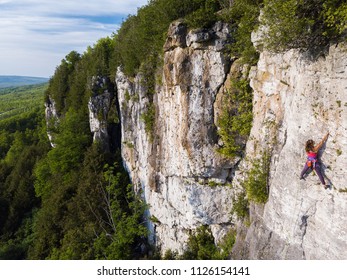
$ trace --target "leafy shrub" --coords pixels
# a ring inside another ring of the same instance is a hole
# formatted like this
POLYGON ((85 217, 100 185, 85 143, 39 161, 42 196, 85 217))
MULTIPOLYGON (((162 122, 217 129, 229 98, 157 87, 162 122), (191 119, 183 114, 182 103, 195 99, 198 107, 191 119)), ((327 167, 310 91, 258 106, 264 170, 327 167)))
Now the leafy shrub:
POLYGON ((149 103, 148 107, 146 112, 141 115, 140 119, 144 122, 145 126, 145 130, 147 134, 149 137, 150 141, 153 141, 154 139, 154 134, 155 116, 155 106, 153 103, 149 103))
POLYGON ((347 29, 347 4, 345 1, 333 0, 327 0, 329 1, 324 1, 323 6, 323 14, 324 22, 328 29, 324 31, 323 35, 325 35, 329 37, 333 37, 342 35, 347 29))
POLYGON ((216 247, 214 238, 210 229, 207 225, 203 225, 196 229, 194 233, 190 234, 185 252, 180 256, 175 255, 173 256, 180 259, 197 260, 204 260, 223 259, 227 259, 229 255, 236 240, 236 234, 235 230, 231 229, 225 236, 221 242, 216 247))
POLYGON ((268 182, 270 162, 270 155, 267 151, 262 154, 261 159, 256 159, 252 160, 252 168, 248 171, 247 178, 244 182, 244 186, 246 191, 248 200, 257 203, 263 204, 267 202, 268 196, 268 187, 269 183, 268 182))
POLYGON ((224 93, 224 100, 221 114, 217 122, 219 128, 218 133, 223 142, 223 146, 217 150, 221 154, 232 159, 237 156, 242 156, 242 154, 252 126, 253 117, 252 112, 252 100, 253 96, 251 86, 250 88, 248 80, 241 78, 241 79, 232 79, 232 88, 224 93))
POLYGON ((249 218, 249 202, 247 198, 246 197, 246 193, 244 190, 235 198, 233 198, 233 204, 231 213, 236 215, 239 219, 243 221, 247 221, 249 218))
POLYGON ((182 259, 191 260, 208 260, 215 259, 215 256, 218 252, 217 248, 215 245, 213 236, 209 227, 205 225, 196 229, 195 233, 190 235, 187 244, 187 248, 183 255, 182 254, 182 259))

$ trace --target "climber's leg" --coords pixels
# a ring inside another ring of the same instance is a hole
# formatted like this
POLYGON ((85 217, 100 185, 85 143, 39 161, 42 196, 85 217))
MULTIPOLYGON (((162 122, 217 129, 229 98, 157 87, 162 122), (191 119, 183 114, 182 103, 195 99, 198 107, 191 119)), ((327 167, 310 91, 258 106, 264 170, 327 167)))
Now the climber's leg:
POLYGON ((307 164, 307 162, 306 162, 304 167, 301 173, 300 178, 300 179, 304 179, 303 175, 304 176, 305 175, 309 168, 307 164))
POLYGON ((325 185, 325 181, 323 176, 320 164, 317 162, 315 165, 315 170, 322 184, 325 185))

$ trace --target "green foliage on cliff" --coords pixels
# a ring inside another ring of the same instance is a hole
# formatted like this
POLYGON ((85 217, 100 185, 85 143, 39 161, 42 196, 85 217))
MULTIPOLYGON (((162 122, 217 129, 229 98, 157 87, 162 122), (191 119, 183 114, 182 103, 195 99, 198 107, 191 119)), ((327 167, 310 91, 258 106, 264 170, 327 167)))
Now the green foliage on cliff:
POLYGON ((153 141, 154 137, 154 133, 155 117, 155 105, 152 103, 151 102, 148 106, 147 111, 141 115, 140 119, 144 122, 145 126, 145 130, 147 134, 149 137, 150 141, 153 141))
POLYGON ((347 28, 347 5, 345 1, 337 0, 270 0, 264 0, 264 13, 262 17, 262 23, 268 27, 264 41, 265 46, 270 49, 276 51, 283 51, 292 48, 298 48, 306 50, 314 49, 328 45, 330 42, 340 40, 347 28))
POLYGON ((268 180, 269 176, 270 160, 270 155, 268 151, 262 152, 261 158, 257 159, 252 159, 250 163, 251 167, 248 172, 246 176, 246 180, 244 182, 244 187, 246 191, 248 200, 256 203, 263 204, 267 203, 268 195, 268 188, 269 184, 268 180))
POLYGON ((253 117, 252 112, 252 103, 253 93, 248 81, 241 77, 239 78, 233 78, 231 81, 231 88, 224 92, 222 108, 221 113, 217 121, 218 129, 219 127, 218 133, 224 145, 217 150, 219 153, 227 157, 232 158, 243 155, 242 154, 252 126, 253 117))
POLYGON ((192 260, 196 259, 201 260, 215 259, 218 252, 217 248, 214 243, 214 239, 210 229, 208 226, 202 226, 197 228, 195 232, 189 236, 187 244, 187 248, 183 255, 181 259, 192 260))
POLYGON ((190 235, 187 242, 187 246, 185 251, 182 255, 178 256, 175 254, 171 254, 171 256, 166 256, 167 259, 174 258, 178 259, 191 260, 214 260, 218 259, 222 260, 227 259, 230 254, 236 239, 236 234, 235 230, 231 229, 224 237, 216 247, 215 241, 210 228, 206 225, 202 225, 193 232, 190 235))
POLYGON ((234 198, 233 199, 233 204, 231 214, 235 214, 237 217, 239 219, 247 222, 249 218, 249 202, 246 196, 246 192, 247 191, 243 190, 234 198))
POLYGON ((256 30, 259 24, 259 20, 258 20, 263 0, 234 0, 230 6, 226 6, 221 12, 220 15, 221 20, 225 21, 230 23, 233 31, 233 41, 228 48, 231 56, 235 57, 242 58, 243 62, 248 64, 255 65, 258 59, 258 54, 255 49, 251 40, 251 33, 256 30))

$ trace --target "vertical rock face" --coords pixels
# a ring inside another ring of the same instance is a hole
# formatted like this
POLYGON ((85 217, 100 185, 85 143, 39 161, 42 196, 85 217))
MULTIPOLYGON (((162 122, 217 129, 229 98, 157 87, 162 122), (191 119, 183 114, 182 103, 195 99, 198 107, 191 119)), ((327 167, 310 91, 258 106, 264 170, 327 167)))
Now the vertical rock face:
MULTIPOLYGON (((120 143, 112 143, 117 142, 117 138, 114 134, 120 129, 112 129, 111 127, 115 120, 110 121, 110 116, 113 112, 118 119, 118 114, 115 102, 113 101, 115 100, 114 87, 109 78, 98 76, 92 78, 92 82, 90 86, 92 94, 88 102, 89 119, 90 129, 93 134, 93 141, 98 142, 102 145, 105 150, 110 150, 110 145, 113 146, 120 143)), ((117 119, 116 122, 120 122, 117 119)))
POLYGON ((142 189, 144 197, 150 206, 148 215, 155 222, 151 225, 154 241, 164 251, 168 249, 182 251, 189 232, 201 224, 210 225, 213 233, 218 238, 226 232, 231 223, 230 217, 232 189, 226 185, 231 183, 233 165, 216 154, 217 141, 216 128, 214 122, 214 104, 218 91, 224 83, 230 67, 230 62, 222 52, 224 46, 229 39, 229 26, 219 23, 211 30, 187 31, 181 23, 177 22, 171 25, 165 46, 164 65, 162 72, 162 84, 157 86, 154 97, 155 111, 155 138, 152 143, 146 132, 141 116, 146 112, 149 100, 141 84, 139 76, 132 82, 118 70, 116 81, 120 101, 122 124, 122 152, 125 164, 137 189, 142 189))
POLYGON ((252 68, 250 73, 251 85, 254 91, 253 108, 253 126, 246 148, 245 160, 240 158, 231 163, 216 153, 218 142, 216 122, 223 99, 219 96, 224 88, 228 86, 228 78, 235 71, 242 73, 241 67, 224 57, 223 50, 229 39, 228 25, 218 23, 210 30, 188 31, 182 23, 176 22, 170 26, 168 38, 164 46, 164 63, 161 82, 157 84, 156 93, 153 97, 155 109, 154 142, 146 133, 142 115, 147 112, 150 101, 145 88, 141 83, 141 75, 130 81, 119 69, 116 81, 121 106, 122 128, 122 153, 126 167, 137 190, 141 190, 150 207, 147 214, 154 221, 150 225, 155 243, 164 251, 168 249, 182 251, 190 230, 202 224, 209 225, 218 241, 234 222, 241 227, 233 253, 234 258, 261 259, 347 259, 347 219, 346 215, 347 185, 346 176, 347 156, 347 46, 343 44, 331 46, 327 55, 312 59, 306 54, 293 50, 280 54, 261 53, 257 67, 252 68), (243 181, 253 159, 257 158, 263 150, 269 150, 271 157, 269 180, 269 198, 265 206, 251 205, 251 225, 246 228, 231 218, 230 213, 234 191, 226 185, 233 185, 234 189, 243 181), (320 155, 327 182, 332 186, 326 191, 312 172, 305 180, 298 180, 306 159, 304 144, 309 139, 314 139, 318 143, 328 130, 331 134, 320 155))
MULTIPOLYGON (((271 152, 270 181, 270 195, 265 207, 252 207, 252 225, 240 235, 234 253, 237 258, 272 259, 327 259, 346 258, 347 247, 346 192, 347 188, 344 168, 347 164, 345 151, 347 147, 347 107, 346 92, 347 54, 345 45, 331 47, 328 55, 312 61, 305 55, 293 50, 280 55, 273 55, 263 52, 256 68, 251 71, 251 85, 254 90, 254 121, 250 139, 247 144, 246 157, 252 159, 268 148, 271 152), (310 174, 305 181, 299 181, 299 174, 305 162, 304 144, 310 137, 318 142, 328 130, 332 134, 321 153, 324 172, 331 186, 331 190, 324 190, 317 177, 310 174)), ((228 39, 228 27, 219 23, 211 30, 187 31, 182 23, 175 23, 170 27, 165 49, 162 85, 157 87, 157 92, 154 98, 156 117, 155 134, 159 137, 152 143, 146 134, 141 115, 146 112, 149 101, 141 84, 141 76, 131 82, 118 70, 116 81, 121 103, 123 138, 123 159, 137 189, 142 189, 144 196, 150 207, 148 215, 153 217, 152 231, 161 250, 170 249, 182 251, 189 230, 203 224, 209 225, 218 239, 232 222, 229 214, 232 206, 233 191, 224 185, 243 180, 243 172, 237 172, 234 178, 235 164, 224 160, 216 152, 217 141, 215 119, 218 114, 218 92, 225 86, 231 62, 224 57, 222 50, 228 39)), ((240 169, 247 170, 246 162, 241 162, 240 169)))
POLYGON ((59 120, 59 115, 56 108, 56 104, 54 100, 53 99, 49 97, 47 102, 45 102, 45 116, 47 127, 47 135, 49 140, 52 147, 55 147, 54 140, 54 136, 52 132, 52 128, 54 128, 54 127, 59 120))
POLYGON ((289 51, 283 54, 273 55, 263 51, 257 66, 251 73, 251 85, 254 90, 254 121, 250 139, 247 145, 247 157, 253 157, 263 148, 272 147, 272 157, 270 177, 270 195, 264 209, 255 208, 252 216, 253 222, 245 236, 240 241, 237 254, 239 258, 264 259, 347 259, 347 218, 345 214, 347 209, 347 185, 346 174, 347 158, 346 154, 347 142, 347 46, 343 44, 331 47, 327 55, 311 61, 306 55, 294 50, 289 51), (331 189, 325 190, 313 172, 305 180, 298 180, 306 159, 304 148, 306 140, 313 139, 318 143, 328 130, 331 135, 322 150, 320 156, 327 182, 331 184, 331 189))
POLYGON ((93 141, 100 141, 108 144, 109 138, 107 127, 107 115, 110 109, 111 103, 111 94, 108 90, 108 82, 106 78, 100 77, 93 77, 91 86, 92 90, 92 95, 89 100, 88 104, 89 116, 90 129, 93 134, 93 141), (99 90, 102 93, 98 94, 99 90))

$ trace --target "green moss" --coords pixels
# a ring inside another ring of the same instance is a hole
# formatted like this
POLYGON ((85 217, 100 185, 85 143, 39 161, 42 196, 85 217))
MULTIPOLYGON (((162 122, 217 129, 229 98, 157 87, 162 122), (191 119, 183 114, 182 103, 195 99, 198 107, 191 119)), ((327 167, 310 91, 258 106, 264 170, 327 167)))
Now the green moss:
POLYGON ((127 146, 127 148, 133 149, 134 148, 134 144, 130 142, 126 141, 124 141, 123 144, 127 146))
POLYGON ((126 101, 129 102, 131 98, 130 94, 128 90, 127 89, 124 96, 126 101))
POLYGON ((132 101, 135 102, 139 102, 139 95, 140 94, 136 93, 132 96, 132 101))

